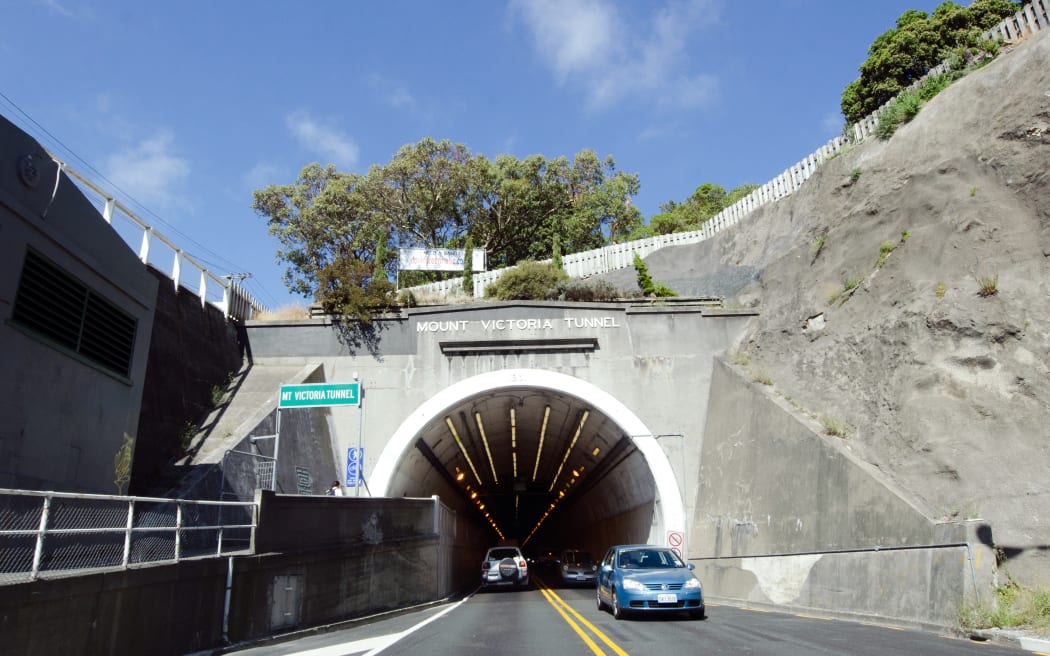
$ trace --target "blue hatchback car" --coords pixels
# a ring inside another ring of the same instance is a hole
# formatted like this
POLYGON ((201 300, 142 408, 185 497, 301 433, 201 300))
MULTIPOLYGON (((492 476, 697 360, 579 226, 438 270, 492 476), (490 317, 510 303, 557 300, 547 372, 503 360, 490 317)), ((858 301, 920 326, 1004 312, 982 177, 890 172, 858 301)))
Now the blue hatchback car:
POLYGON ((693 572, 693 564, 687 564, 669 547, 657 545, 619 545, 608 548, 601 562, 596 583, 596 598, 599 611, 609 607, 615 619, 621 619, 628 613, 665 613, 673 611, 686 612, 694 619, 704 619, 705 609, 701 583, 693 572))

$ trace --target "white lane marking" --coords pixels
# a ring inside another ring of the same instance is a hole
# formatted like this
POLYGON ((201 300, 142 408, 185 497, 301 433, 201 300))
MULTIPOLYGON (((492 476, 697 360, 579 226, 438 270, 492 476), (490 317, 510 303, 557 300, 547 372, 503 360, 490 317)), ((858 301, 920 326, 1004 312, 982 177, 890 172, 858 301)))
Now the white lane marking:
POLYGON ((364 652, 363 656, 374 656, 405 637, 450 612, 468 599, 467 597, 413 626, 401 632, 380 636, 292 653, 287 656, 346 656, 350 654, 358 654, 364 652))

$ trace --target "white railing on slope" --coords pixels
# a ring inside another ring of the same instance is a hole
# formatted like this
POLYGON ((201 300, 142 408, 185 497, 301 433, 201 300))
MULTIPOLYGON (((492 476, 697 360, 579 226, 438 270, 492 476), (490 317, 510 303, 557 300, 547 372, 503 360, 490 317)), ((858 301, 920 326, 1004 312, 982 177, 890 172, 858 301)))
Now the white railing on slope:
MULTIPOLYGON (((852 126, 852 138, 835 137, 769 182, 756 189, 750 194, 705 222, 701 230, 663 235, 563 256, 563 268, 570 277, 582 278, 632 266, 635 253, 643 258, 654 251, 667 246, 700 242, 737 223, 756 209, 791 194, 813 175, 819 166, 852 143, 860 143, 875 132, 880 118, 896 99, 894 98, 852 126)), ((1017 41, 1050 27, 1050 0, 1032 0, 1019 11, 982 35, 986 39, 1009 41, 1017 41)), ((462 277, 405 288, 416 296, 436 298, 463 295, 462 277)), ((473 274, 474 298, 484 297, 485 287, 515 267, 505 268, 473 274)), ((941 63, 901 93, 912 91, 928 76, 940 74, 948 70, 947 63, 941 63)))
POLYGON ((60 171, 66 173, 99 212, 102 217, 123 238, 130 248, 138 247, 138 257, 142 262, 153 266, 170 277, 177 292, 181 286, 196 293, 201 300, 202 308, 207 303, 211 303, 223 312, 226 317, 244 321, 266 308, 240 285, 234 277, 219 276, 212 272, 201 262, 183 250, 115 198, 86 177, 52 154, 52 159, 58 164, 60 171), (158 265, 157 261, 165 252, 171 260, 170 268, 158 265), (196 281, 191 279, 183 280, 185 267, 199 274, 196 281))

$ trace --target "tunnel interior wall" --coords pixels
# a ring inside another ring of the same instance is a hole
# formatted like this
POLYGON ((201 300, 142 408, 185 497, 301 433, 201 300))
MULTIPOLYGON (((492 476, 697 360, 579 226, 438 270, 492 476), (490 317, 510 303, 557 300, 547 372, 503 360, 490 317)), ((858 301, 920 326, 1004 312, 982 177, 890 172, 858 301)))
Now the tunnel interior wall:
POLYGON ((987 594, 994 579, 995 555, 972 537, 976 527, 965 523, 936 523, 872 467, 853 456, 838 438, 821 434, 815 422, 797 416, 770 391, 758 385, 720 358, 716 358, 698 483, 697 512, 690 536, 693 561, 709 595, 751 603, 794 606, 848 615, 880 616, 911 624, 949 626, 957 623, 956 609, 975 594, 987 594))
POLYGON ((582 493, 573 503, 565 505, 547 521, 543 531, 536 536, 536 546, 551 547, 560 550, 567 548, 587 549, 597 560, 611 545, 646 542, 654 521, 654 487, 651 474, 643 457, 635 450, 611 475, 621 479, 618 485, 596 484, 582 493))

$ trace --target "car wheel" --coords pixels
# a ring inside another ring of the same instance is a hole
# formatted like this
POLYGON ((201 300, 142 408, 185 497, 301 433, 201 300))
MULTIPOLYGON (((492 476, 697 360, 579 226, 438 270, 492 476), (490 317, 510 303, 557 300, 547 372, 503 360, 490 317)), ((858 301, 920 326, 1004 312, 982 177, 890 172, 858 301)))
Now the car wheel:
POLYGON ((625 611, 621 608, 615 588, 612 591, 612 613, 615 619, 620 620, 625 617, 625 611))
POLYGON ((600 590, 599 592, 596 587, 596 603, 598 611, 602 611, 605 609, 605 605, 600 595, 600 590))

